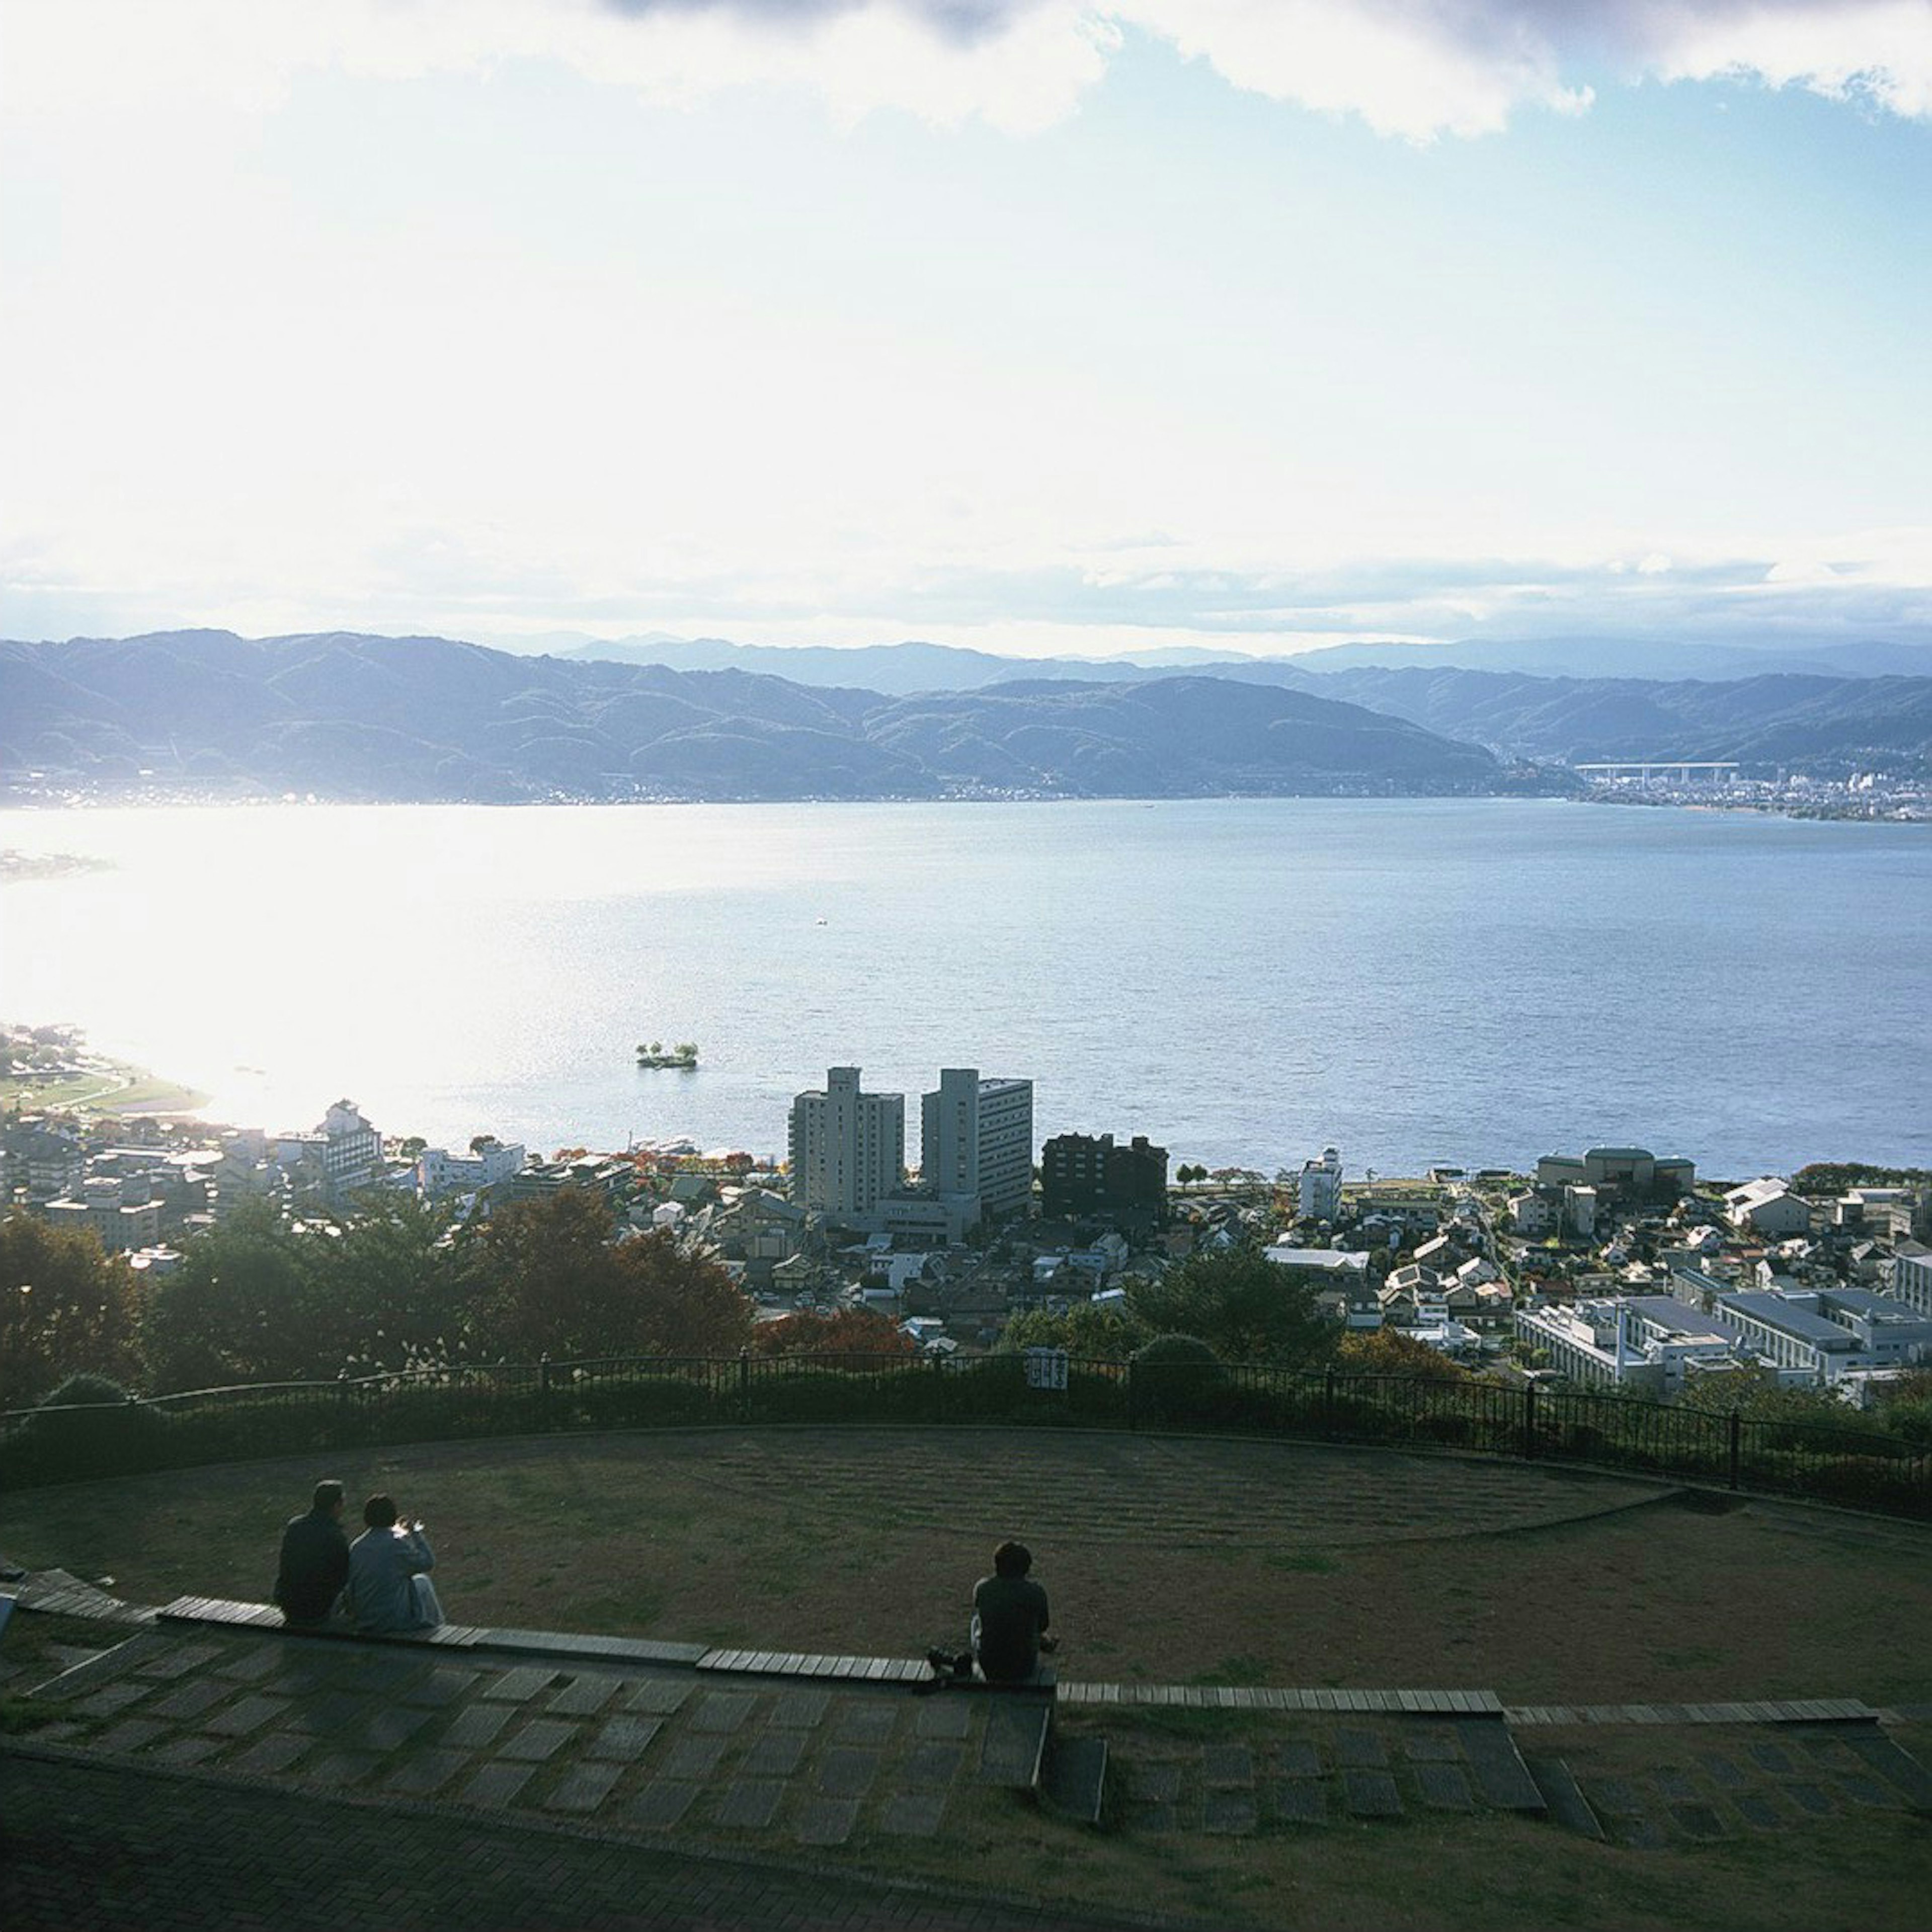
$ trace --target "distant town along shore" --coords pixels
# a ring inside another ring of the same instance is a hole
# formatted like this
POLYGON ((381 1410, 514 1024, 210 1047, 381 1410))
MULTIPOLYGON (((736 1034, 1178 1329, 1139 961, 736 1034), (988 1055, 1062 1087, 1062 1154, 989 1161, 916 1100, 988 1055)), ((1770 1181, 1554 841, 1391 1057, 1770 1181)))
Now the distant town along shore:
POLYGON ((95 1060, 71 1029, 5 1027, 0 1176, 11 1213, 88 1233, 142 1279, 160 1282, 242 1207, 285 1227, 351 1227, 380 1201, 405 1198, 446 1223, 483 1225, 506 1210, 577 1191, 594 1199, 616 1238, 650 1232, 717 1269, 748 1299, 754 1322, 864 1316, 896 1346, 928 1354, 969 1354, 1026 1342, 1106 1352, 1147 1339, 1141 1312, 1157 1283, 1197 1257, 1255 1256, 1350 1342, 1456 1372, 1615 1388, 1657 1399, 1735 1400, 1743 1390, 1814 1390, 1865 1407, 1917 1388, 1932 1365, 1932 1173, 1841 1163, 1714 1184, 1688 1159, 1624 1145, 1545 1154, 1523 1171, 1438 1166, 1412 1179, 1347 1172, 1335 1147, 1274 1172, 1181 1163, 1143 1132, 1058 1133, 1035 1144, 1032 1082, 950 1067, 919 1101, 920 1165, 907 1166, 905 1096, 865 1090, 858 1067, 836 1067, 790 1105, 785 1160, 666 1141, 542 1158, 484 1132, 458 1150, 384 1135, 346 1097, 309 1128, 274 1132, 114 1112, 140 1082, 95 1060), (89 1082, 96 1092, 70 1106, 55 1096, 89 1082))

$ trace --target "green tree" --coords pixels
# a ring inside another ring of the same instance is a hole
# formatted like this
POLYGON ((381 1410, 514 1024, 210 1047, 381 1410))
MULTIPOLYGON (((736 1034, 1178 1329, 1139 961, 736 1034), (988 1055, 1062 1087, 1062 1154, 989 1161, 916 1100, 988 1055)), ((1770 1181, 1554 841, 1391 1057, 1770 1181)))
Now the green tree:
POLYGON ((1011 1318, 1002 1334, 999 1347, 1004 1351, 1017 1351, 1035 1346, 1063 1348, 1076 1358, 1112 1361, 1125 1360, 1149 1337, 1151 1331, 1126 1306, 1118 1302, 1102 1305, 1082 1300, 1072 1304, 1064 1315, 1039 1308, 1025 1310, 1011 1318))
POLYGON ((447 1214, 392 1190, 370 1190, 330 1228, 303 1239, 304 1262, 312 1278, 316 1359, 307 1373, 332 1376, 344 1367, 354 1373, 452 1359, 463 1353, 470 1329, 466 1303, 447 1237, 447 1214))
POLYGON ((292 1380, 333 1372, 340 1359, 337 1325, 318 1287, 308 1253, 269 1203, 245 1202, 226 1221, 188 1244, 181 1267, 148 1285, 140 1310, 140 1346, 151 1387, 158 1392, 260 1381, 292 1380))
POLYGON ((124 1262, 106 1257, 92 1232, 60 1228, 22 1212, 0 1220, 0 1408, 17 1407, 35 1400, 67 1376, 87 1372, 126 1381, 136 1372, 133 1294, 130 1274, 124 1262))
POLYGON ((1300 1369, 1318 1366, 1332 1355, 1340 1332, 1316 1307, 1314 1289, 1255 1249, 1238 1249, 1191 1257, 1156 1280, 1133 1283, 1128 1292, 1129 1310, 1151 1333, 1197 1336, 1226 1362, 1258 1363, 1300 1369))

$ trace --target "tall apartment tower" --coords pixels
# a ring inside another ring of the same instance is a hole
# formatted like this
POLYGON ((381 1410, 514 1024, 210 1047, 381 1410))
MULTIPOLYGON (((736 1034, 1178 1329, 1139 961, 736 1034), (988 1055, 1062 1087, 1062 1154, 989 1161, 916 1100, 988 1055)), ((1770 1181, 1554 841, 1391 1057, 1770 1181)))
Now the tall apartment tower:
POLYGON ((1341 1203, 1342 1162, 1338 1150, 1332 1146, 1324 1148, 1320 1159, 1305 1162, 1298 1180, 1298 1211, 1302 1219, 1333 1221, 1339 1216, 1341 1203))
POLYGON ((997 1218, 1027 1211, 1032 1196, 1033 1086, 1028 1079, 982 1078, 976 1069, 941 1069, 938 1089, 923 1094, 922 1106, 922 1180, 934 1193, 974 1196, 984 1216, 997 1218))
POLYGON ((881 1199, 902 1186, 904 1179, 904 1101, 902 1094, 866 1094, 860 1090, 860 1069, 851 1066, 830 1068, 824 1090, 800 1093, 792 1103, 788 1136, 792 1198, 800 1206, 836 1220, 860 1226, 875 1219, 881 1199))

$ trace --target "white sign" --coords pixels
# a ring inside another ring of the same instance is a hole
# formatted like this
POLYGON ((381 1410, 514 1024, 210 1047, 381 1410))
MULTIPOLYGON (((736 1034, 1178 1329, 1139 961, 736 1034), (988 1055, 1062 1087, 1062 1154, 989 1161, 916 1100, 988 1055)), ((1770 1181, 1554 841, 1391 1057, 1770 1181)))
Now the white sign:
POLYGON ((1027 1384, 1032 1388, 1064 1390, 1068 1386, 1068 1354, 1064 1349, 1030 1346, 1025 1350, 1027 1384))

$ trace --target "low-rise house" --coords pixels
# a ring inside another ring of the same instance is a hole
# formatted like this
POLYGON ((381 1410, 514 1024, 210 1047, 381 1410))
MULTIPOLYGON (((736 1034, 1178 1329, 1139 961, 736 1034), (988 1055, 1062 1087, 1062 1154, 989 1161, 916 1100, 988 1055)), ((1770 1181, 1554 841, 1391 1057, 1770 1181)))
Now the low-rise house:
POLYGON ((1511 1232, 1526 1239, 1544 1238, 1556 1230, 1558 1216, 1545 1196, 1532 1190, 1510 1196, 1508 1205, 1511 1232))

